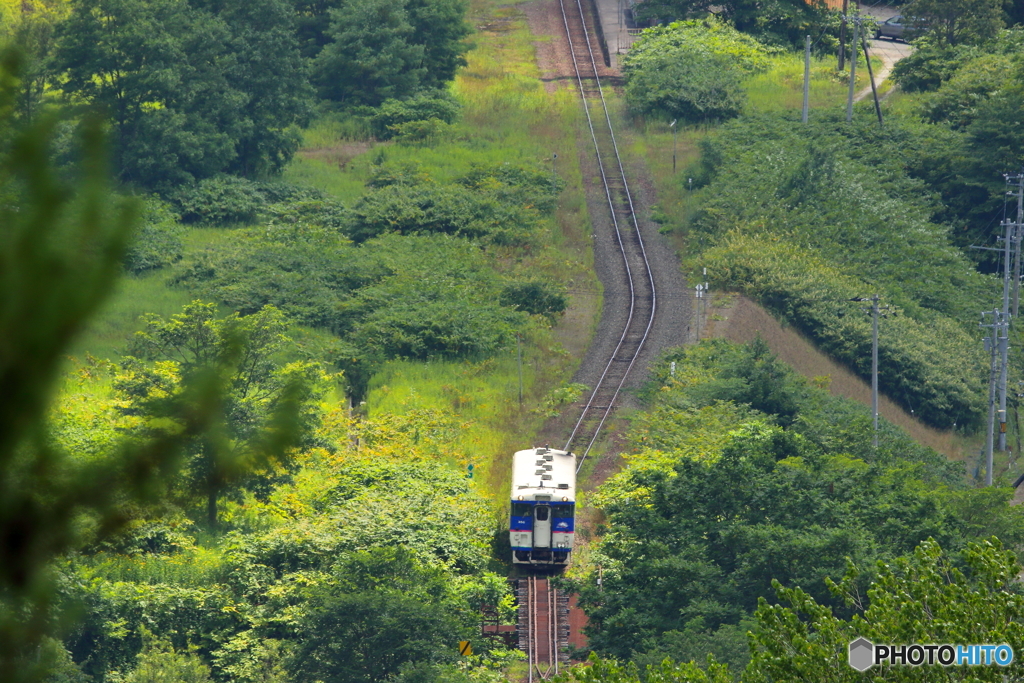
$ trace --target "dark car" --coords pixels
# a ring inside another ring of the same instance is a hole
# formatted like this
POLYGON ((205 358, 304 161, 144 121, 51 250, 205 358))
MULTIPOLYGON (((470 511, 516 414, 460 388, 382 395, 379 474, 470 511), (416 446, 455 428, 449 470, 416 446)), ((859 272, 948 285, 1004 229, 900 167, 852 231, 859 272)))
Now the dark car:
POLYGON ((896 15, 884 21, 880 21, 876 22, 875 38, 880 38, 884 37, 894 40, 905 40, 909 37, 917 37, 922 31, 913 18, 906 18, 900 15, 896 15))

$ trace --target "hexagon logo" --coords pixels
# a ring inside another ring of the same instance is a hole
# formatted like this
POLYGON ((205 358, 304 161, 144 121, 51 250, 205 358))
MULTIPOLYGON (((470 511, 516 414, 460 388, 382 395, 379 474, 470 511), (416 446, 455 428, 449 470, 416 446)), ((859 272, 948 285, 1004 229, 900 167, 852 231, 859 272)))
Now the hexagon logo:
POLYGON ((870 668, 874 663, 874 646, 872 642, 862 637, 861 637, 849 643, 849 650, 848 661, 850 666, 856 670, 862 672, 870 668))

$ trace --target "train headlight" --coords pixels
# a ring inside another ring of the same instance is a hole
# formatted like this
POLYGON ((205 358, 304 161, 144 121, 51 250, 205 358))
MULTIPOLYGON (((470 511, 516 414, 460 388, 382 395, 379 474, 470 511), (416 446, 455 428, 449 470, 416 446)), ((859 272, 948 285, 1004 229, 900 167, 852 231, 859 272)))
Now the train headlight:
POLYGON ((523 501, 524 499, 525 498, 521 495, 519 495, 518 498, 519 501, 523 501))
POLYGON ((562 499, 563 502, 567 502, 568 500, 569 499, 565 496, 563 496, 562 499))

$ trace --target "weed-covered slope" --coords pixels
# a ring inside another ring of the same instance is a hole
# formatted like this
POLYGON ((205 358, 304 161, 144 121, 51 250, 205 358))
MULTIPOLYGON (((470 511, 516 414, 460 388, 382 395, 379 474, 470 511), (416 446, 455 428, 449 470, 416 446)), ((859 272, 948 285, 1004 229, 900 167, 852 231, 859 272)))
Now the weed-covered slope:
POLYGON ((932 135, 926 128, 892 121, 883 129, 867 124, 847 125, 834 116, 802 127, 793 115, 761 115, 728 123, 707 141, 695 178, 703 187, 703 205, 690 234, 694 263, 707 266, 709 276, 719 285, 743 290, 816 341, 823 349, 865 376, 870 370, 870 321, 850 299, 878 294, 893 308, 880 327, 880 380, 883 391, 929 424, 943 429, 976 425, 981 419, 984 360, 973 329, 980 307, 994 300, 995 282, 975 271, 970 261, 949 242, 947 227, 930 219, 940 209, 935 195, 910 173, 928 163, 932 135))

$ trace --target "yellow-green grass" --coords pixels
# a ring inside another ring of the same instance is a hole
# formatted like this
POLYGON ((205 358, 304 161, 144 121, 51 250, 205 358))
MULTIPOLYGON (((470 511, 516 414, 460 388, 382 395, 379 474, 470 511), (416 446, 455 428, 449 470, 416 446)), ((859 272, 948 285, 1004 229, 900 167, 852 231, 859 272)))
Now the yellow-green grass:
POLYGON ((167 286, 168 274, 165 270, 141 276, 124 276, 117 283, 111 295, 90 322, 84 332, 71 349, 69 355, 81 359, 89 355, 98 358, 116 360, 121 356, 135 331, 142 329, 144 315, 151 313, 167 316, 180 312, 181 308, 192 299, 187 291, 167 286))
MULTIPOLYGON (((804 63, 802 53, 788 53, 772 57, 770 68, 764 72, 750 76, 743 83, 748 98, 746 108, 747 113, 801 109, 803 100, 804 63)), ((848 72, 836 72, 834 58, 812 58, 809 94, 809 109, 834 106, 847 98, 849 89, 848 72)), ((862 54, 858 61, 855 91, 858 92, 871 84, 862 54)), ((883 63, 874 56, 871 61, 874 73, 878 73, 883 63)))
MULTIPOLYGON (((552 330, 534 329, 523 338, 525 406, 520 411, 514 348, 503 356, 480 364, 395 362, 388 364, 372 382, 367 404, 371 416, 426 407, 447 411, 466 423, 451 454, 463 454, 479 468, 476 479, 482 487, 497 492, 506 482, 510 453, 526 444, 544 419, 532 410, 551 389, 569 379, 577 361, 564 351, 559 339, 582 347, 593 331, 595 315, 600 309, 600 286, 593 273, 590 232, 576 145, 580 109, 572 91, 546 92, 536 67, 531 36, 521 10, 501 6, 497 0, 475 0, 472 7, 474 25, 490 27, 473 36, 475 47, 467 56, 468 66, 461 70, 451 91, 463 104, 463 117, 448 137, 425 145, 357 140, 358 126, 338 115, 325 115, 305 132, 305 146, 284 172, 284 181, 321 188, 350 205, 362 192, 374 164, 384 160, 416 162, 429 175, 444 183, 461 175, 477 164, 524 163, 549 167, 557 153, 554 170, 566 184, 553 218, 548 221, 546 243, 529 253, 498 252, 498 268, 511 274, 549 279, 564 284, 579 306, 552 330)), ((117 360, 147 312, 170 317, 199 293, 169 286, 173 268, 144 276, 122 278, 115 292, 74 350, 79 359, 89 355, 117 360)), ((198 251, 228 247, 235 237, 236 227, 193 228, 184 235, 187 256, 198 251)), ((295 326, 290 332, 299 346, 314 357, 329 344, 329 334, 295 326)))
POLYGON ((462 118, 448 138, 428 145, 393 144, 379 147, 349 165, 362 171, 370 161, 415 162, 429 176, 441 182, 458 177, 475 165, 505 163, 554 164, 554 171, 566 183, 544 247, 527 255, 509 253, 499 266, 503 268, 564 283, 587 311, 587 315, 568 317, 552 331, 535 330, 523 338, 524 406, 519 407, 516 353, 511 347, 504 355, 484 362, 391 362, 373 378, 365 404, 369 417, 427 409, 444 411, 457 417, 462 426, 448 458, 460 467, 475 464, 475 481, 502 505, 507 488, 511 452, 532 445, 530 439, 544 419, 535 409, 545 394, 569 378, 578 361, 566 353, 558 340, 587 340, 593 331, 593 318, 600 305, 600 287, 593 273, 590 230, 576 148, 576 133, 581 113, 573 91, 545 92, 534 57, 533 39, 520 10, 489 0, 478 0, 472 4, 473 24, 486 27, 472 39, 475 45, 451 89, 463 106, 462 118))

